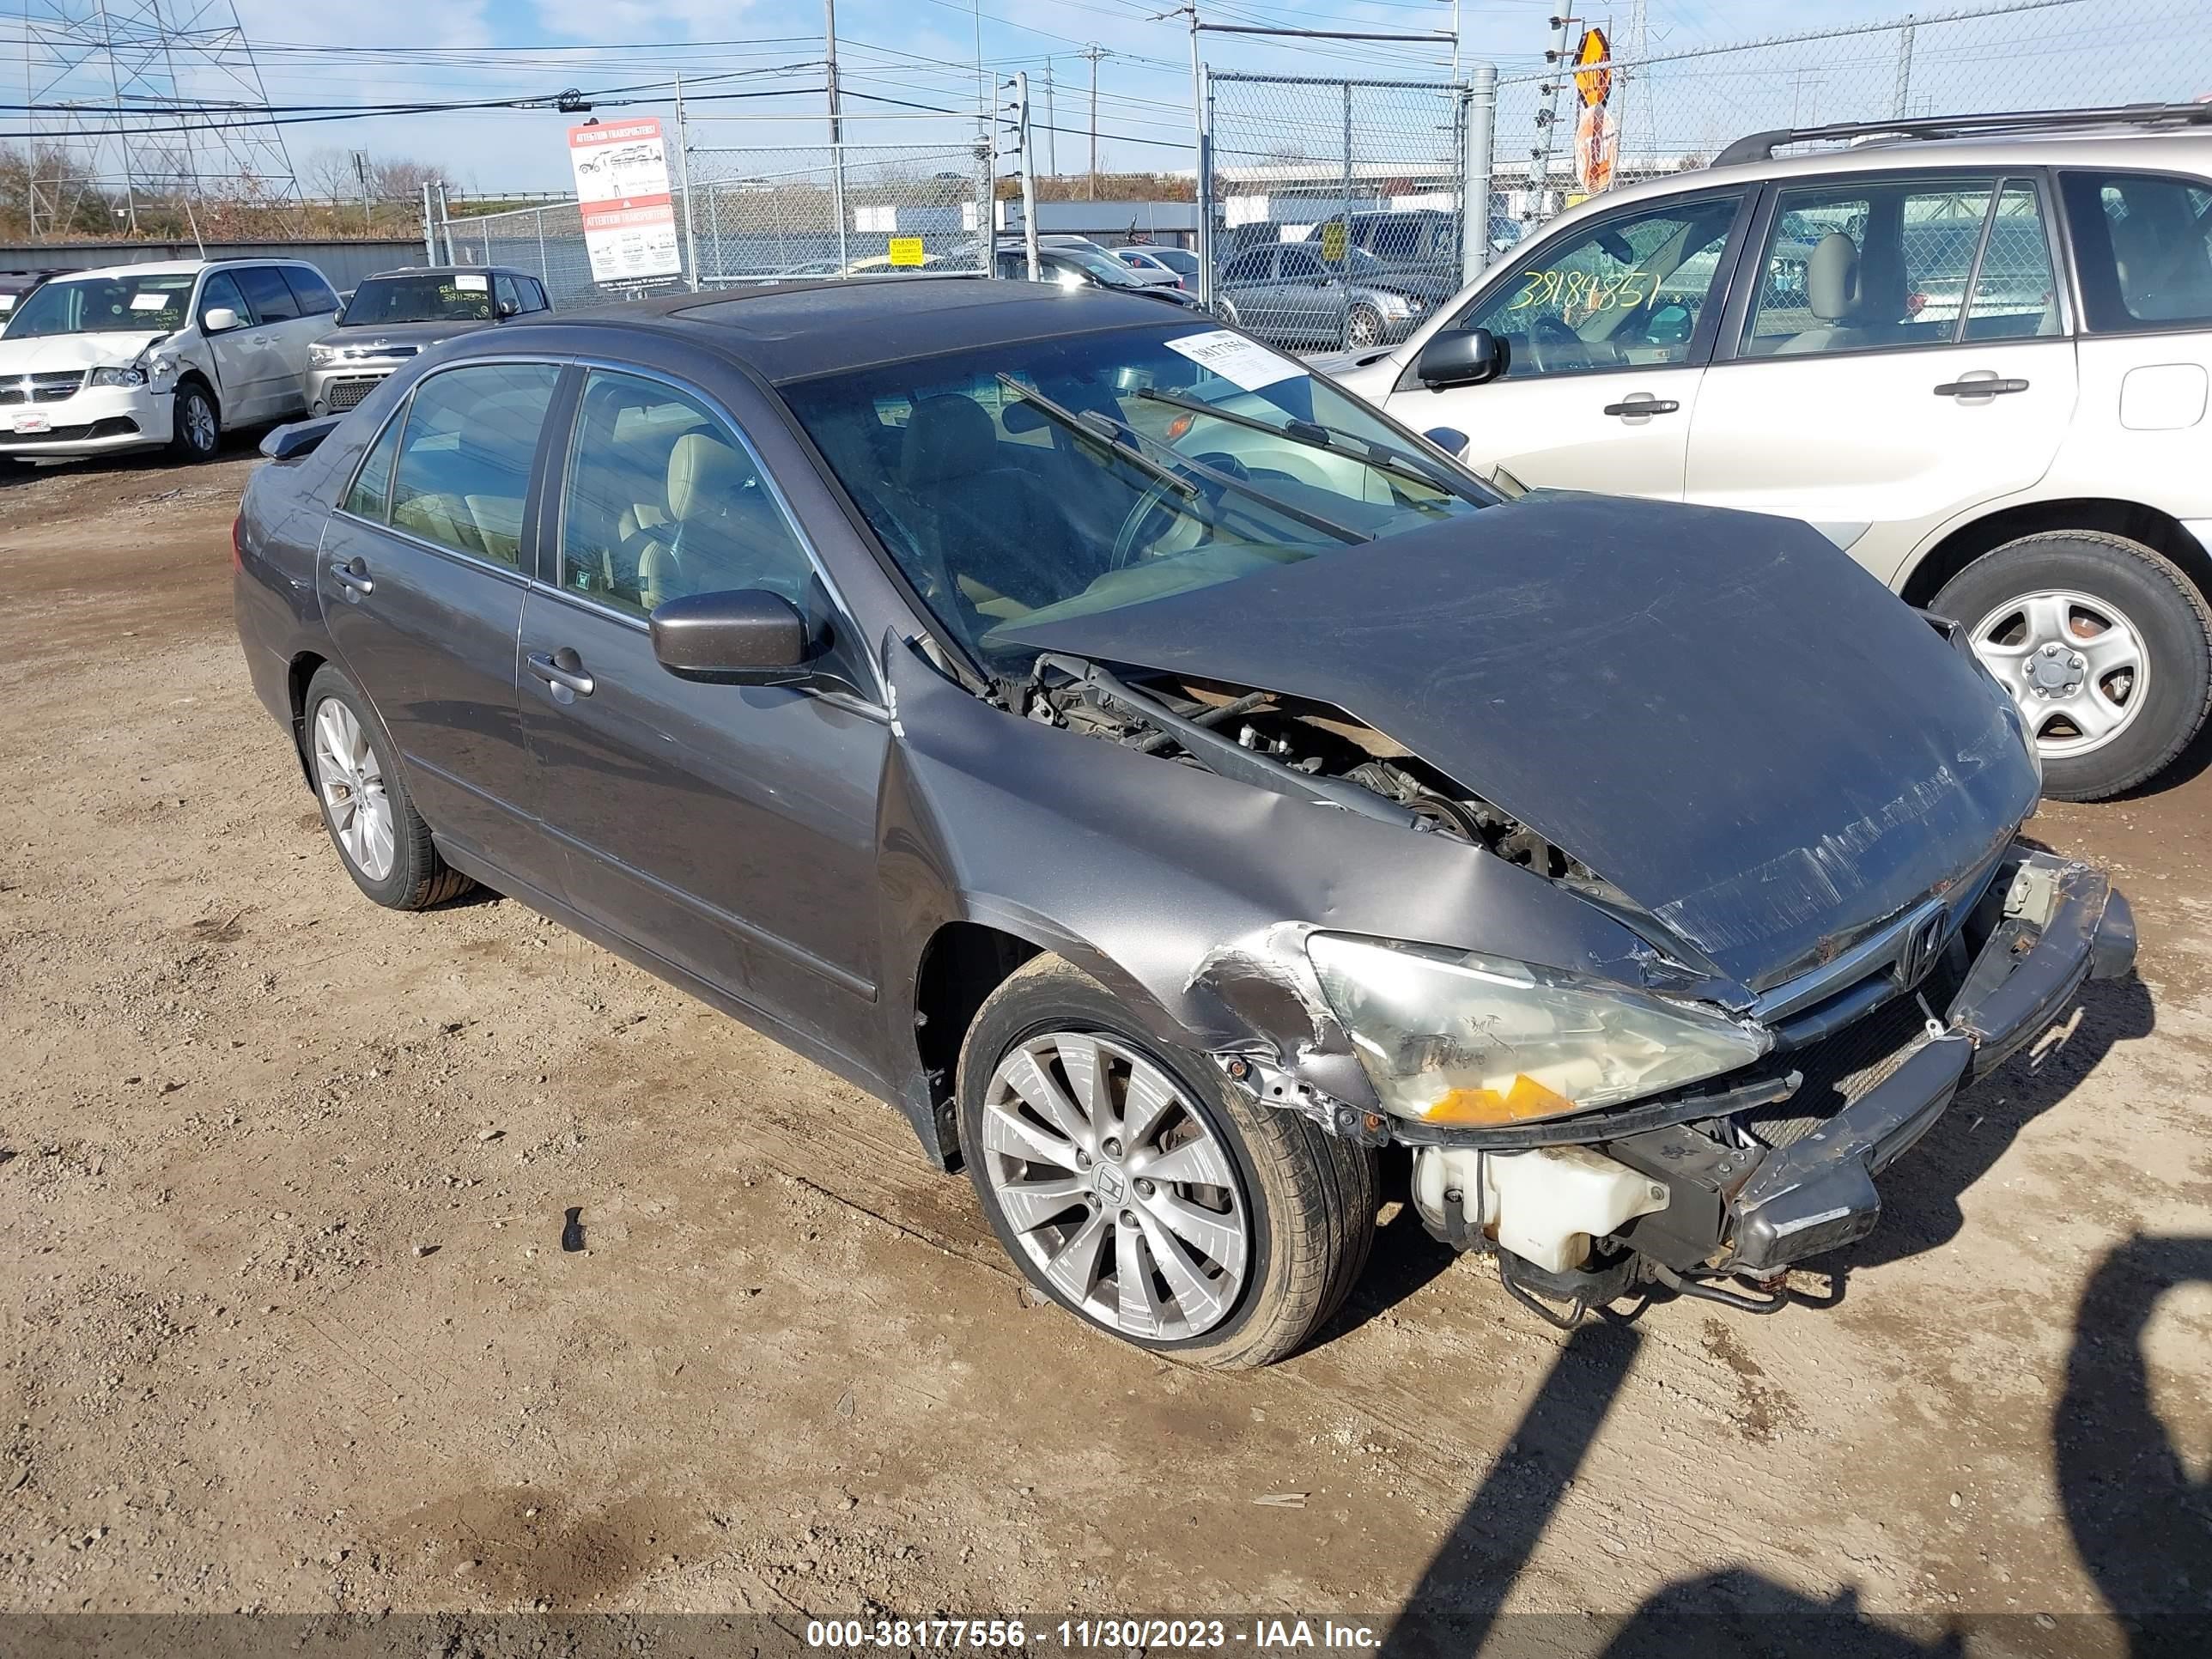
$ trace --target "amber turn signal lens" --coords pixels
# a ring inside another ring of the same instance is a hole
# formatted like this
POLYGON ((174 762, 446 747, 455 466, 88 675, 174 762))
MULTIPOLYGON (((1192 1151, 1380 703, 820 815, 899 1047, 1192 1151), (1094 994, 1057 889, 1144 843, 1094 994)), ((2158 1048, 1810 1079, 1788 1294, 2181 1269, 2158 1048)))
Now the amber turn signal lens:
POLYGON ((1505 1124, 1551 1117, 1576 1110, 1575 1103, 1523 1074, 1516 1074, 1510 1088, 1502 1094, 1494 1089, 1458 1087, 1447 1091, 1425 1115, 1426 1121, 1480 1126, 1505 1124))

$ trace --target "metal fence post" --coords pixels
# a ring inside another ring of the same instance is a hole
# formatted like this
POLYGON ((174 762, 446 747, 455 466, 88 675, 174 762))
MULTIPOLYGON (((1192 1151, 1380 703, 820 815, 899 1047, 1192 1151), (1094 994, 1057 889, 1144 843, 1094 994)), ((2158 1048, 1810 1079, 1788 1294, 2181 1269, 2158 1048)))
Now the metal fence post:
POLYGON ((1197 58, 1195 27, 1192 33, 1197 185, 1197 222, 1195 228, 1195 252, 1199 264, 1200 300, 1210 308, 1216 296, 1212 228, 1214 187, 1211 138, 1212 91, 1210 74, 1204 71, 1197 58))
POLYGON ((994 112, 988 107, 980 112, 977 156, 979 192, 977 222, 979 258, 984 277, 996 276, 995 173, 995 123, 994 112))
POLYGON ((1041 278, 1034 180, 1034 164, 1031 144, 1032 135, 1027 75, 1023 70, 1016 75, 1018 136, 1020 149, 1020 179, 1024 218, 1024 235, 1028 280, 1035 283, 1041 278))
POLYGON ((550 276, 544 226, 544 209, 539 209, 534 213, 540 262, 542 281, 550 283, 550 276))
POLYGON ((1340 319, 1337 343, 1341 346, 1348 343, 1351 302, 1349 281, 1353 185, 1353 90, 1352 82, 1346 80, 1342 88, 1341 176, 1341 199, 1338 218, 1343 228, 1342 270, 1339 278, 1340 319))
POLYGON ((1492 191, 1498 71, 1494 63, 1483 62, 1474 64, 1469 85, 1463 94, 1463 140, 1462 176, 1461 282, 1472 283, 1487 264, 1490 252, 1489 206, 1492 191))
POLYGON ((437 264, 437 253, 430 183, 426 179, 422 185, 422 200, 423 237, 427 264, 437 264))
POLYGON ((1908 117, 1915 33, 1915 18, 1909 14, 1901 23, 1896 70, 1893 116, 1900 119, 1908 117))
POLYGON ((678 187, 684 201, 684 226, 690 289, 696 293, 700 289, 697 259, 697 249, 689 173, 690 146, 680 70, 674 75, 674 105, 678 141, 678 187))

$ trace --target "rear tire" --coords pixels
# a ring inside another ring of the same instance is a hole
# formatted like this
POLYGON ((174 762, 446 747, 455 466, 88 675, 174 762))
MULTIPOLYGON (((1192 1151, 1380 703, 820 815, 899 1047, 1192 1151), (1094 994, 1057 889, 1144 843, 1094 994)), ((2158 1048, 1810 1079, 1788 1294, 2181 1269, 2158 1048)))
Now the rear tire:
POLYGON ((326 665, 316 671, 304 698, 304 736, 308 763, 325 826, 348 872, 362 892, 377 904, 399 910, 421 910, 450 901, 471 890, 473 881, 447 865, 435 848, 429 828, 415 809, 389 736, 365 697, 337 668, 326 665))
POLYGON ((2040 534, 2009 543, 1977 559, 1941 589, 1930 608, 1964 624, 1977 650, 2040 735, 2046 797, 2093 802, 2119 793, 2161 772, 2190 744, 2212 705, 2212 621, 2203 597, 2174 563, 2142 544, 2100 532, 2069 531, 2040 534), (2118 720, 2108 733, 2092 732, 2068 718, 2069 702, 2094 721, 2118 720), (2052 684, 2045 696, 2033 689, 2037 658, 2052 684))
POLYGON ((219 410, 211 394, 199 382, 188 380, 179 385, 173 396, 172 454, 184 462, 203 462, 213 459, 220 447, 221 428, 219 410))
POLYGON ((1264 1105, 1228 1084, 1203 1056, 1154 1040, 1107 989, 1060 957, 1042 955, 1026 963, 985 1000, 963 1042, 957 1073, 960 1142, 983 1210, 1002 1245, 1037 1291, 1110 1335, 1188 1364, 1221 1369, 1262 1366, 1294 1352, 1341 1304, 1367 1262, 1379 1200, 1375 1153, 1336 1139, 1295 1112, 1264 1105), (1158 1261, 1158 1250, 1214 1224, 1242 1231, 1242 1245, 1220 1250, 1237 1265, 1200 1285, 1190 1275, 1194 1254, 1201 1275, 1221 1261, 1186 1251, 1181 1273, 1146 1273, 1153 1293, 1133 1297, 1121 1284, 1124 1248, 1141 1269, 1158 1261), (1076 1110, 1077 1137, 1035 1133, 1056 1119, 1020 1110, 1029 1093, 1010 1094, 1009 1075, 1041 1052, 1042 1073, 1076 1110), (1082 1090, 1061 1054, 1098 1054, 1099 1116, 1082 1115, 1082 1090), (1131 1145, 1121 1146, 1118 1133, 1140 1118, 1139 1075, 1174 1095, 1149 1132, 1129 1129, 1131 1145), (1085 1227, 1103 1232, 1085 1269, 1060 1268, 1059 1283, 1042 1262, 1080 1249, 1085 1227), (1143 1176, 1175 1153, 1184 1174, 1204 1158, 1206 1172, 1234 1185, 1143 1176), (1130 1325, 1167 1327, 1143 1305, 1157 1298, 1183 1312, 1185 1329, 1157 1335, 1130 1325))

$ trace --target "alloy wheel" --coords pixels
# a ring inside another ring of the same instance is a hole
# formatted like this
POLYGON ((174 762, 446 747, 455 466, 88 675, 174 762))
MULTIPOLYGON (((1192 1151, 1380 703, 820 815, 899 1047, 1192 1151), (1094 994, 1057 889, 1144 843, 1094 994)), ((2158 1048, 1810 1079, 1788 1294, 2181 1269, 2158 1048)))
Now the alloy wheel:
POLYGON ((1380 319, 1374 312, 1364 307, 1355 307, 1349 314, 1347 327, 1347 345, 1355 348, 1366 348, 1377 343, 1382 331, 1380 319))
POLYGON ((322 702, 314 719, 313 756, 319 791, 344 855, 371 881, 383 881, 391 872, 394 857, 394 817, 380 762, 354 713, 334 697, 322 702))
POLYGON ((2010 598, 1982 617, 1969 635, 1976 653, 2013 697, 2045 760, 2090 754, 2114 741, 2143 707, 2148 662, 2140 633, 2130 619, 2110 602, 2075 590, 2050 589, 2010 598))
POLYGON ((989 1190, 1028 1266, 1069 1303, 1121 1334, 1158 1340, 1195 1338, 1222 1322, 1237 1305, 1252 1261, 1252 1220, 1231 1152, 1200 1111, 1163 1069, 1128 1047, 1100 1034, 1062 1031, 1036 1036, 1006 1054, 988 1080, 981 1119, 982 1161, 989 1190))
POLYGON ((196 452, 209 453, 216 447, 218 437, 216 418, 212 408, 204 397, 196 396, 187 401, 185 417, 188 441, 196 452))

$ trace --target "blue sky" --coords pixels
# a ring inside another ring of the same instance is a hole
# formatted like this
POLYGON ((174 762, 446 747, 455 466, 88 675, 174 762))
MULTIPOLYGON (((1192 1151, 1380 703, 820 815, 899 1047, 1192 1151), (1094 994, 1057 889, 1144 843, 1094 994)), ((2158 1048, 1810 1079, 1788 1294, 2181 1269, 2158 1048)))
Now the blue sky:
MULTIPOLYGON (((774 71, 820 58, 821 0, 234 0, 272 103, 299 105, 514 96, 686 76, 696 115, 781 112, 784 119, 704 129, 712 143, 805 143, 821 138, 819 68, 800 73, 811 89, 779 99, 707 100, 781 84, 774 71)), ((1102 164, 1109 168, 1188 167, 1188 43, 1182 20, 1151 21, 1166 0, 982 0, 981 52, 994 77, 1027 69, 1041 116, 1048 63, 1055 82, 1054 153, 1063 173, 1084 166, 1087 66, 1077 54, 1093 40, 1111 52, 1098 70, 1102 164)), ((2065 0, 2008 21, 2004 62, 1965 50, 1942 64, 1943 32, 1923 25, 1922 97, 1985 96, 1993 76, 2014 78, 2020 106, 2212 91, 2212 10, 2197 0, 2135 0, 2127 9, 2136 20, 2184 18, 2185 51, 2173 52, 2174 28, 2148 29, 2168 43, 2158 54, 2113 52, 2111 0, 2065 0), (2093 89, 2083 78, 2099 65, 2125 80, 2093 89)), ((922 130, 858 119, 891 108, 861 94, 973 109, 978 15, 968 0, 839 0, 839 37, 855 138, 912 139, 922 130)), ((567 189, 566 117, 550 112, 489 112, 329 122, 287 131, 295 166, 306 175, 317 152, 363 149, 438 162, 457 183, 482 191, 567 189)), ((1869 37, 1814 53, 1815 67, 1762 70, 1751 89, 1704 64, 1684 64, 1671 94, 1695 142, 1751 125, 1875 113, 1889 84, 1892 37, 1869 37)), ((1645 25, 1654 52, 1897 16, 1911 0, 1832 0, 1781 8, 1749 0, 1647 0, 1645 25)), ((1290 45, 1214 34, 1205 52, 1216 68, 1428 80, 1443 73, 1449 46, 1308 41, 1290 45)), ((1408 32, 1449 27, 1449 0, 1200 0, 1208 21, 1408 32)), ((1541 58, 1558 0, 1463 0, 1463 56, 1526 74, 1541 58)), ((1500 118, 1500 147, 1524 143, 1534 94, 1522 92, 1500 118)), ((1583 9, 1613 26, 1617 51, 1632 34, 1633 0, 1583 9)), ((0 15, 52 4, 54 0, 0 0, 0 15)))

